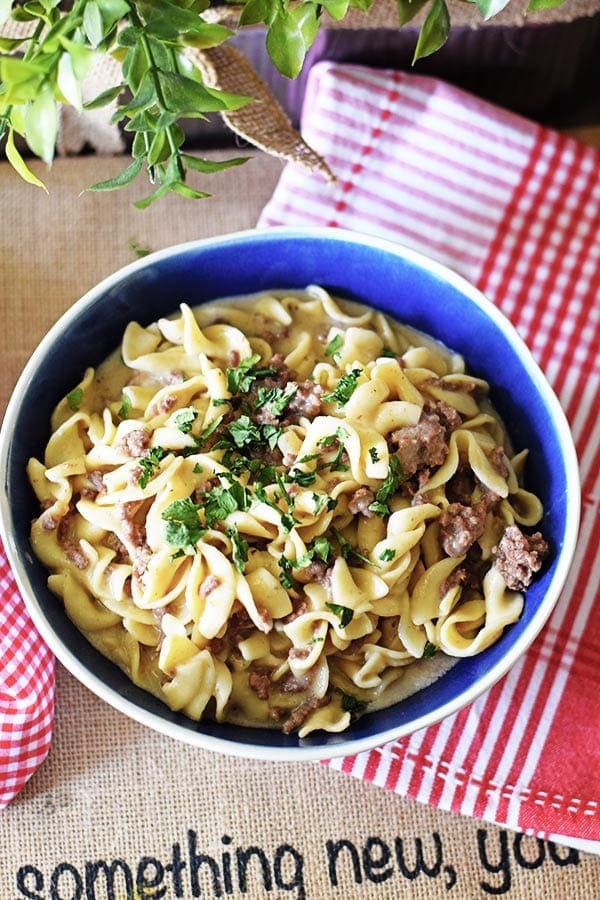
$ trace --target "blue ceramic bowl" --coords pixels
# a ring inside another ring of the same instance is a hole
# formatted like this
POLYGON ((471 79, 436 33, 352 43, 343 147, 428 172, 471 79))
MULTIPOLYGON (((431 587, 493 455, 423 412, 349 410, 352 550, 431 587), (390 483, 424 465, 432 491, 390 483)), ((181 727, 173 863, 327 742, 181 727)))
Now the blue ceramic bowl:
POLYGON ((56 324, 36 349, 14 391, 1 432, 0 465, 3 490, 0 509, 3 535, 10 562, 33 621, 59 660, 91 690, 127 715, 155 729, 198 746, 247 757, 291 760, 325 758, 362 751, 430 725, 466 706, 505 674, 536 637, 557 601, 572 558, 578 529, 579 487, 576 457, 567 422, 556 398, 515 330, 490 302, 467 282, 443 267, 396 244, 335 229, 300 229, 272 228, 184 244, 150 255, 115 273, 85 295, 56 324), (193 305, 209 300, 278 288, 304 288, 313 282, 337 295, 369 304, 437 338, 465 357, 472 373, 491 382, 493 402, 507 424, 516 450, 528 447, 527 486, 541 497, 546 514, 540 527, 553 549, 552 561, 527 591, 524 614, 493 646, 474 658, 462 659, 438 681, 391 708, 364 715, 343 734, 314 733, 303 740, 275 731, 189 721, 135 686, 112 664, 96 652, 73 626, 46 585, 47 572, 30 551, 29 524, 37 509, 24 469, 29 456, 40 456, 49 436, 49 420, 54 405, 79 380, 86 366, 99 364, 119 343, 126 324, 134 318, 144 324, 175 311, 183 300, 193 305))

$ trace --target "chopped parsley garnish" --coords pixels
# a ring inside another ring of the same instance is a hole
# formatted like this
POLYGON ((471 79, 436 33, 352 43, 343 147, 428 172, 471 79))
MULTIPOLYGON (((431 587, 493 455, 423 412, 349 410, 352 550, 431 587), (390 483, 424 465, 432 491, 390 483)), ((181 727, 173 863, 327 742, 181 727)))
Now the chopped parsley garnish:
POLYGON ((397 456, 391 455, 389 462, 389 467, 387 476, 382 485, 376 494, 375 501, 369 505, 369 510, 382 517, 389 515, 391 511, 388 502, 394 495, 405 479, 401 464, 397 456))
POLYGON ((395 358, 397 354, 390 348, 388 347, 384 347, 381 354, 382 357, 395 358))
POLYGON ((173 501, 162 513, 162 519, 166 522, 165 529, 165 539, 168 544, 182 549, 185 554, 195 554, 195 546, 202 536, 204 531, 198 516, 199 505, 195 503, 189 497, 173 501))
POLYGON ((245 564, 248 559, 248 542, 240 536, 236 529, 232 528, 228 528, 226 532, 232 543, 232 555, 235 568, 241 573, 244 573, 245 564))
POLYGON ((158 446, 151 449, 146 456, 139 459, 138 464, 142 471, 138 478, 138 485, 143 489, 145 489, 149 481, 159 467, 161 460, 167 455, 167 451, 162 447, 158 446))
POLYGON ((345 628, 353 620, 354 610, 348 607, 334 603, 326 602, 325 606, 333 613, 338 616, 340 627, 345 628))
POLYGON ((196 462, 194 465, 193 470, 194 474, 202 474, 203 472, 203 468, 200 464, 196 462))
POLYGON ((335 401, 340 405, 344 405, 350 398, 357 386, 358 379, 362 373, 361 369, 355 368, 348 374, 341 376, 336 386, 332 392, 323 396, 322 401, 327 402, 335 401))
POLYGON ((430 658, 434 656, 438 649, 436 645, 428 641, 426 641, 423 652, 422 658, 430 658))
POLYGON ((122 398, 122 402, 117 414, 121 420, 127 419, 132 407, 132 403, 131 399, 128 394, 123 394, 122 398))
POLYGON ((268 405, 273 416, 280 417, 298 389, 298 385, 290 383, 285 390, 278 387, 267 388, 263 387, 258 388, 256 401, 254 405, 256 409, 258 409, 268 405))
POLYGON ((371 566, 377 566, 364 555, 359 552, 343 535, 335 529, 332 529, 339 545, 341 554, 344 559, 348 560, 351 556, 371 566))
MULTIPOLYGON (((282 431, 280 427, 270 424, 261 424, 257 423, 245 414, 238 417, 227 429, 227 434, 223 436, 215 446, 226 451, 239 450, 266 443, 270 449, 274 451, 282 431)), ((224 462, 227 466, 232 461, 230 454, 224 462)))
POLYGON ((295 483, 303 487, 311 486, 316 480, 316 473, 313 471, 302 471, 294 469, 291 469, 286 477, 289 482, 295 483))
POLYGON ((395 558, 396 550, 390 548, 386 548, 379 556, 379 559, 385 562, 388 562, 395 558))
POLYGON ((248 498, 246 488, 239 482, 233 481, 229 487, 216 487, 204 494, 201 505, 204 510, 207 527, 212 528, 216 522, 224 520, 229 514, 238 510, 246 510, 248 506, 248 498))
POLYGON ((199 414, 195 409, 190 407, 179 411, 174 417, 174 421, 178 429, 185 434, 189 434, 192 429, 193 424, 199 414))
POLYGON ((66 399, 70 409, 74 412, 78 411, 81 405, 83 398, 83 390, 80 386, 71 391, 66 395, 66 399))
POLYGON ((216 418, 210 422, 208 426, 203 430, 197 439, 198 444, 204 443, 216 430, 222 422, 224 417, 221 415, 216 418))
POLYGON ((327 562, 331 551, 331 545, 328 539, 322 536, 314 539, 313 546, 314 554, 325 563, 327 562))
POLYGON ((261 434, 262 440, 266 440, 267 443, 271 450, 274 450, 282 433, 282 429, 277 426, 269 424, 261 425, 261 434))
POLYGON ((315 558, 319 558, 322 562, 327 563, 331 550, 331 545, 328 539, 322 536, 314 540, 313 546, 308 549, 305 553, 293 560, 286 560, 286 568, 296 569, 305 567, 315 558))
POLYGON ((368 452, 372 462, 375 463, 379 461, 380 459, 378 452, 376 447, 370 447, 368 452))
POLYGON ((338 333, 329 341, 324 351, 326 356, 331 356, 335 362, 337 355, 339 358, 339 352, 340 348, 343 344, 343 339, 342 335, 338 333))
POLYGON ((244 393, 248 393, 256 379, 266 377, 269 375, 277 374, 277 369, 273 368, 256 368, 256 364, 261 360, 260 354, 254 354, 249 357, 241 361, 237 367, 226 369, 227 386, 230 394, 244 393))
POLYGON ((258 443, 261 438, 261 432, 258 424, 253 421, 246 415, 242 415, 228 427, 228 432, 237 448, 241 448, 252 443, 258 443))
POLYGON ((287 562, 284 557, 280 563, 280 568, 281 570, 279 579, 282 586, 286 589, 290 589, 294 587, 294 582, 290 574, 289 569, 289 565, 288 567, 287 562))
MULTIPOLYGON (((290 532, 296 523, 292 515, 288 512, 283 511, 279 506, 277 502, 279 496, 276 492, 271 500, 263 485, 254 485, 254 491, 256 496, 260 501, 265 503, 275 510, 280 514, 283 527, 286 531, 290 532)), ((289 509, 293 509, 293 499, 287 495, 289 499, 289 509)))
POLYGON ((351 695, 343 693, 341 699, 341 705, 343 710, 349 712, 354 715, 358 715, 364 711, 367 707, 367 703, 351 695))
POLYGON ((323 447, 328 448, 337 443, 337 449, 334 458, 327 462, 318 463, 317 469, 329 468, 333 471, 347 471, 349 467, 345 464, 341 462, 341 458, 344 452, 344 442, 348 436, 347 432, 341 427, 337 427, 335 434, 328 435, 319 440, 318 444, 323 447))

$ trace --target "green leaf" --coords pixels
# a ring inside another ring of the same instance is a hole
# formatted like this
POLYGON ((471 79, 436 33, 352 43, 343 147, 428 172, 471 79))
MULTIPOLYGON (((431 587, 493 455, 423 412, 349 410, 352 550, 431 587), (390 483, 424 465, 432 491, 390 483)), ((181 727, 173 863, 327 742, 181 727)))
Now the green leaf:
POLYGON ((315 40, 319 27, 319 21, 315 4, 304 1, 297 6, 289 9, 291 15, 295 19, 304 39, 305 50, 309 49, 315 40))
POLYGON ((323 0, 322 6, 334 20, 342 20, 345 16, 348 10, 349 0, 323 0))
POLYGON ((75 75, 72 60, 69 53, 63 52, 60 58, 57 70, 57 85, 65 100, 78 110, 82 110, 82 96, 81 83, 75 75))
POLYGON ((169 154, 169 150, 166 131, 162 130, 156 132, 151 142, 147 157, 147 166, 153 166, 165 159, 163 153, 166 148, 167 157, 169 154))
POLYGON ((196 30, 201 22, 197 12, 183 8, 180 4, 171 3, 166 0, 151 0, 147 2, 141 1, 138 5, 147 25, 151 27, 161 23, 170 23, 176 35, 196 30))
POLYGON ((53 93, 49 86, 45 85, 36 98, 28 103, 24 116, 25 137, 32 152, 49 165, 52 161, 54 155, 58 126, 58 113, 57 104, 54 98, 53 93))
POLYGON ((302 68, 306 49, 302 32, 293 16, 279 8, 270 24, 266 39, 266 48, 272 61, 280 73, 291 79, 296 78, 302 68))
POLYGON ((396 0, 400 27, 404 25, 413 19, 418 13, 430 0, 396 0))
POLYGON ((96 192, 112 190, 121 188, 131 183, 141 170, 143 162, 141 158, 132 160, 134 161, 122 171, 114 177, 104 181, 96 183, 88 187, 86 190, 92 192, 96 192))
POLYGON ((228 108, 226 101, 215 95, 204 86, 185 76, 169 71, 159 70, 158 74, 166 105, 168 110, 176 112, 181 116, 192 115, 198 112, 222 111, 228 108))
POLYGON ((181 154, 181 159, 187 168, 206 174, 210 174, 224 170, 228 168, 240 165, 248 161, 249 157, 236 157, 225 160, 213 160, 196 157, 188 154, 181 154))
POLYGON ((188 199, 205 199, 211 196, 210 194, 191 187, 183 182, 177 181, 172 184, 171 189, 176 193, 188 199))
POLYGON ((102 0, 101 11, 102 19, 106 29, 112 28, 118 21, 126 16, 130 13, 130 5, 124 0, 102 0))
POLYGON ((239 26, 251 25, 263 22, 267 22, 271 13, 271 8, 268 0, 248 0, 244 6, 239 19, 239 26))
POLYGON ((206 49, 220 45, 233 36, 233 32, 224 26, 217 23, 202 22, 196 30, 192 34, 183 35, 183 43, 188 46, 198 49, 206 49))
POLYGON ((169 181, 165 181, 158 186, 151 194, 144 198, 135 202, 134 205, 137 209, 143 210, 149 207, 153 203, 172 191, 173 189, 174 182, 169 181))
POLYGON ((564 0, 530 0, 526 12, 543 10, 552 9, 561 6, 564 2, 564 0))
POLYGON ((11 128, 8 132, 6 142, 5 152, 8 160, 20 177, 27 182, 33 185, 41 188, 48 193, 46 186, 31 171, 26 164, 15 145, 13 129, 11 128))
POLYGON ((476 0, 476 4, 479 11, 486 21, 494 16, 507 6, 510 0, 476 0))
POLYGON ((84 109, 96 109, 107 105, 117 98, 123 91, 126 85, 120 84, 103 91, 91 100, 84 103, 83 106, 84 109))
POLYGON ((27 39, 25 36, 17 38, 11 38, 0 36, 0 51, 4 52, 11 53, 21 45, 27 39))
POLYGON ((438 50, 447 40, 450 29, 450 19, 445 0, 433 0, 432 4, 420 31, 413 59, 413 64, 419 59, 430 55, 438 50))
POLYGON ((102 41, 104 36, 102 15, 99 4, 94 0, 88 0, 85 6, 83 14, 83 26, 86 36, 91 44, 95 49, 102 41))

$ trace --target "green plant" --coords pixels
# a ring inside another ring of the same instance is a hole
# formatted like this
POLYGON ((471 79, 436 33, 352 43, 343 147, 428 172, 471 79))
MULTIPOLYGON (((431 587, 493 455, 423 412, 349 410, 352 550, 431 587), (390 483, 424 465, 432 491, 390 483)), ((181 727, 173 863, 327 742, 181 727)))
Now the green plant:
MULTIPOLYGON (((188 183, 192 172, 207 174, 244 161, 238 157, 220 162, 205 160, 184 152, 185 136, 181 123, 187 118, 204 118, 212 112, 234 112, 252 99, 208 87, 186 50, 208 50, 228 41, 235 32, 207 18, 210 0, 70 0, 27 0, 23 3, 0 0, 0 133, 8 160, 28 183, 45 187, 27 164, 18 146, 22 140, 33 154, 50 164, 54 156, 59 123, 59 105, 69 104, 80 110, 119 101, 113 119, 132 135, 131 161, 114 179, 91 186, 90 190, 107 190, 126 186, 144 170, 153 186, 150 194, 136 205, 143 207, 172 191, 195 200, 209 195, 188 183), (120 80, 89 102, 83 101, 82 84, 96 55, 109 55, 119 63, 120 80), (4 26, 11 19, 24 26, 25 36, 8 36, 4 26)), ((242 0, 237 28, 263 23, 266 28, 266 48, 273 63, 283 75, 294 79, 301 70, 306 53, 316 37, 324 11, 335 20, 342 20, 352 6, 367 13, 374 0, 242 0)), ((422 9, 424 17, 415 51, 415 60, 435 52, 446 41, 452 24, 446 0, 396 0, 400 26, 412 20, 422 9)), ((484 20, 498 13, 511 0, 462 0, 475 3, 484 20)), ((529 10, 559 6, 565 0, 529 0, 529 10)))

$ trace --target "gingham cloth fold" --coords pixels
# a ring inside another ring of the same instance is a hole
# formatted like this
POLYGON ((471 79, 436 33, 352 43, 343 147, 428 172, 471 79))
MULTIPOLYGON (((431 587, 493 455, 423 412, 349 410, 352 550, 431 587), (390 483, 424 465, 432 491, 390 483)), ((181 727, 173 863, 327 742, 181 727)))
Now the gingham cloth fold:
POLYGON ((342 64, 320 63, 309 74, 301 129, 306 140, 324 156, 338 178, 334 187, 292 165, 287 166, 259 221, 260 226, 313 224, 345 227, 394 239, 441 261, 474 282, 512 320, 551 382, 570 421, 579 456, 583 489, 582 523, 573 570, 553 616, 531 649, 508 676, 464 711, 412 736, 359 755, 331 761, 329 765, 422 802, 600 853, 600 608, 599 471, 600 449, 599 337, 600 303, 600 153, 564 136, 506 112, 435 79, 342 64))
POLYGON ((4 807, 17 794, 46 758, 51 744, 54 710, 54 658, 38 634, 25 608, 8 563, 3 545, 0 541, 0 808, 4 807))

